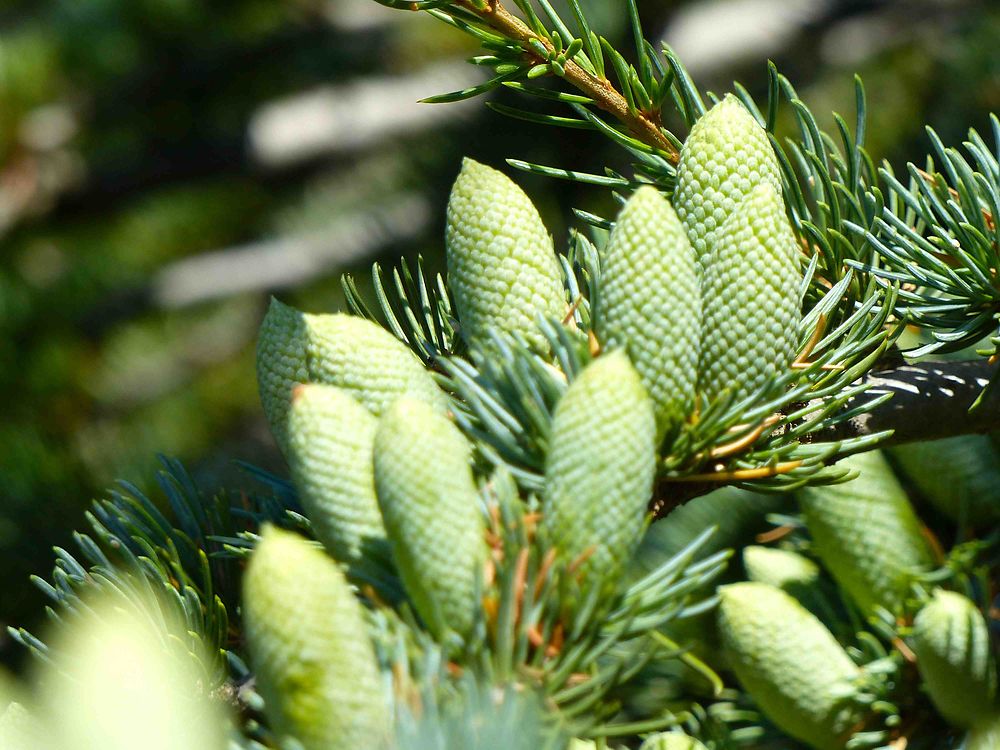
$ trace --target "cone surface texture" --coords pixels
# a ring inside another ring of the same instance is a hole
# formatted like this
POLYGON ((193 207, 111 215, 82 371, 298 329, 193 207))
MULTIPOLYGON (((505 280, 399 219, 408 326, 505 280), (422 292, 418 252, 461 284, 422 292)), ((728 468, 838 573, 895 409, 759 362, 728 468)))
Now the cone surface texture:
POLYGON ((279 736, 295 737, 306 750, 346 750, 361 747, 376 747, 389 719, 379 680, 373 648, 366 631, 360 605, 335 562, 321 550, 295 534, 267 526, 244 576, 244 618, 250 654, 267 715, 279 736))
POLYGON ((852 728, 860 718, 860 711, 843 698, 845 691, 849 694, 851 680, 859 675, 859 670, 844 650, 822 623, 785 592, 765 584, 749 582, 725 586, 719 589, 721 598, 717 615, 720 635, 733 670, 746 690, 771 721, 789 735, 819 750, 842 750, 852 728))
POLYGON ((396 564, 413 607, 433 634, 439 637, 447 628, 465 636, 472 626, 477 606, 477 586, 486 560, 485 529, 476 486, 472 475, 469 443, 454 424, 422 402, 403 397, 380 419, 375 440, 374 467, 378 500, 396 564))
POLYGON ((690 411, 693 404, 700 347, 701 301, 694 251, 674 210, 655 188, 644 185, 631 197, 617 217, 603 264, 600 297, 598 302, 596 331, 602 346, 609 349, 624 347, 656 408, 657 423, 661 432, 671 432, 690 411))
POLYGON ((545 347, 545 342, 536 325, 536 316, 563 318, 566 306, 561 273, 550 236, 530 199, 513 181, 499 171, 466 158, 452 189, 447 209, 446 236, 448 283, 453 293, 463 336, 471 346, 481 346, 487 342, 487 332, 492 328, 510 333, 520 333, 532 346, 545 347))
POLYGON ((552 542, 566 561, 575 560, 586 552, 589 556, 581 568, 585 580, 591 571, 612 577, 632 555, 642 530, 647 505, 652 493, 656 457, 655 424, 652 404, 637 374, 623 351, 619 350, 600 357, 587 366, 572 383, 556 407, 545 470, 544 520, 552 542))
POLYGON ((287 419, 291 401, 291 392, 296 383, 310 383, 307 354, 308 342, 305 314, 272 298, 258 335, 256 362, 258 386, 262 406, 276 442, 285 451, 287 444, 287 419))
POLYGON ((769 185, 780 195, 782 189, 779 163, 765 131, 734 95, 729 94, 696 122, 681 149, 674 205, 695 250, 703 272, 708 262, 710 253, 726 221, 753 189, 760 185, 769 185))
POLYGON ((891 449, 891 455, 907 478, 911 480, 922 496, 932 503, 942 514, 957 522, 986 525, 1000 520, 1000 453, 989 437, 981 435, 966 435, 941 440, 917 442, 897 446, 891 449))
POLYGON ((345 314, 307 314, 273 300, 261 327, 257 349, 257 375, 262 404, 276 440, 287 456, 288 420, 292 390, 297 383, 319 383, 337 386, 345 390, 377 417, 397 398, 404 394, 425 400, 443 412, 447 409, 447 399, 418 359, 402 342, 371 321, 345 314))
POLYGON ((748 578, 753 581, 770 585, 785 591, 800 601, 805 593, 817 584, 820 576, 819 567, 812 561, 798 553, 778 548, 751 545, 743 549, 743 561, 748 578))
POLYGON ((794 359, 797 347, 800 310, 798 291, 801 280, 799 247, 786 216, 781 196, 767 183, 754 189, 724 224, 710 253, 710 259, 703 276, 703 324, 700 372, 700 389, 710 401, 726 388, 739 400, 751 394, 774 376, 786 372, 794 359))
POLYGON ((908 594, 913 572, 932 564, 932 559, 921 530, 921 525, 905 493, 880 452, 874 451, 849 457, 838 464, 860 472, 859 477, 847 483, 806 488, 799 492, 798 498, 816 553, 841 587, 847 591, 858 606, 867 613, 877 604, 893 612, 900 611, 908 594))
POLYGON ((971 600, 959 593, 937 590, 931 601, 920 610, 914 621, 912 644, 921 676, 935 706, 946 720, 958 727, 971 728, 987 721, 996 715, 997 676, 988 626, 981 612, 971 600))
POLYGON ((289 462, 293 480, 316 535, 333 557, 342 561, 358 560, 365 549, 386 544, 385 533, 375 491, 373 467, 373 447, 378 420, 346 392, 334 386, 311 384, 297 387, 294 393, 289 422, 289 462))

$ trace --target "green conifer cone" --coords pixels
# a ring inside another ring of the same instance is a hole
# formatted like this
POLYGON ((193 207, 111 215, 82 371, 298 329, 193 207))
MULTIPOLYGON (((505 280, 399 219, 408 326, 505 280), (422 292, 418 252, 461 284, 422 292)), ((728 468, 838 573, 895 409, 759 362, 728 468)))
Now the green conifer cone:
POLYGON ((374 469, 378 500, 396 564, 413 607, 436 638, 449 629, 463 636, 471 629, 478 606, 477 592, 486 559, 485 528, 477 490, 471 469, 470 445, 455 425, 423 402, 403 397, 380 420, 375 438, 374 469))
POLYGON ((590 552, 580 570, 585 581, 593 571, 611 580, 632 555, 638 543, 653 485, 656 459, 656 429, 652 403, 624 351, 619 350, 603 355, 588 365, 573 382, 556 406, 545 469, 544 520, 550 539, 567 563, 590 552))
POLYGON ((364 551, 385 544, 385 532, 375 492, 373 468, 373 447, 378 420, 345 391, 334 386, 311 384, 294 388, 289 423, 288 457, 293 480, 316 535, 333 557, 342 561, 358 560, 364 551))
POLYGON ((367 632, 360 605, 335 562, 315 546, 295 534, 268 526, 251 558, 243 583, 243 610, 248 647, 267 715, 279 737, 295 737, 306 750, 354 750, 360 747, 377 748, 390 720, 382 691, 374 651, 367 632))
POLYGON ((804 556, 795 552, 778 548, 752 545, 743 549, 743 563, 749 580, 779 588, 792 596, 810 610, 814 610, 816 591, 820 576, 820 569, 815 563, 804 556))
POLYGON ((913 572, 933 564, 930 552, 921 531, 921 525, 905 493, 880 452, 873 451, 848 457, 840 465, 860 472, 860 476, 850 482, 828 486, 807 487, 798 493, 798 499, 817 554, 840 586, 845 589, 859 607, 866 612, 879 605, 893 612, 901 609, 908 594, 913 572))
POLYGON ((4 708, 0 708, 0 747, 4 750, 47 750, 50 746, 43 737, 43 733, 38 723, 25 706, 21 703, 15 701, 10 703, 4 708))
POLYGON ((997 715, 997 677, 988 625, 981 612, 971 600, 955 592, 936 590, 931 601, 919 611, 914 621, 912 645, 924 684, 936 708, 947 721, 961 728, 974 728, 997 715))
POLYGON ((710 252, 710 261, 704 272, 702 285, 703 317, 699 388, 710 401, 728 387, 738 401, 751 394, 771 378, 787 371, 795 357, 800 317, 799 288, 801 280, 799 247, 787 218, 780 194, 767 183, 755 187, 723 225, 710 252))
POLYGON ((762 583, 744 582, 721 587, 717 614, 719 631, 733 670, 740 682, 767 717, 786 733, 818 750, 843 750, 853 727, 860 721, 861 713, 844 695, 850 695, 850 683, 861 672, 826 627, 794 599, 779 589, 762 583))
POLYGON ((700 270, 705 271, 712 250, 725 222, 749 194, 760 185, 770 185, 780 196, 782 189, 780 167, 766 132, 733 94, 729 94, 696 122, 681 149, 674 205, 696 252, 700 270))
POLYGON ((694 252, 673 209, 655 188, 645 185, 637 190, 619 213, 607 249, 602 272, 601 294, 597 304, 596 331, 602 345, 608 348, 624 347, 656 408, 657 425, 661 433, 670 433, 692 409, 697 378, 701 323, 701 299, 694 252))
POLYGON ((976 526, 987 525, 1000 519, 1000 453, 987 435, 964 435, 940 440, 909 443, 891 448, 889 453, 904 474, 927 500, 944 515, 957 522, 963 521, 976 526))
POLYGON ((661 732, 646 738, 640 747, 640 750, 706 750, 704 745, 696 739, 688 735, 674 732, 661 732))
POLYGON ((466 158, 451 191, 447 212, 446 235, 448 283, 454 297, 463 337, 471 346, 483 346, 489 329, 521 334, 531 344, 542 349, 546 343, 536 327, 536 316, 560 318, 565 314, 566 305, 561 273, 550 236, 530 199, 513 181, 499 171, 466 158))
POLYGON ((287 456, 288 438, 288 416, 293 386, 302 383, 322 383, 341 387, 377 417, 396 399, 405 394, 427 401, 443 413, 447 408, 447 399, 416 356, 394 336, 371 321, 345 314, 306 314, 273 299, 262 324, 257 347, 257 376, 262 405, 276 440, 287 456))

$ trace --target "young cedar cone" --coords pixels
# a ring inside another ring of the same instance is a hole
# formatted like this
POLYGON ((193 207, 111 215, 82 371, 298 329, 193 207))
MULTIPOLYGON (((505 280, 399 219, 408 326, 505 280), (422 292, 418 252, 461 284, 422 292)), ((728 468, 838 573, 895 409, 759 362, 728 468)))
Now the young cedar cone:
POLYGON ((533 346, 544 348, 545 342, 536 325, 536 317, 562 318, 566 309, 562 278, 551 238, 530 199, 515 183, 499 171, 466 158, 452 189, 447 209, 446 236, 448 283, 454 297, 462 334, 468 345, 482 347, 488 340, 489 329, 520 334, 533 346))
POLYGON ((252 554, 243 582, 243 610, 248 646, 259 690, 265 701, 265 711, 279 738, 295 737, 306 750, 346 750, 361 747, 377 747, 390 719, 381 687, 373 648, 366 629, 361 607, 336 563, 317 547, 293 533, 265 525, 260 543, 252 554))
POLYGON ((789 735, 819 750, 842 750, 861 714, 849 699, 851 683, 861 672, 826 627, 789 595, 777 588, 762 583, 744 582, 721 587, 717 614, 719 631, 733 670, 741 684, 771 721, 789 735))
POLYGON ((938 589, 931 600, 919 611, 914 621, 912 645, 924 684, 936 708, 949 723, 962 728, 973 728, 997 715, 997 677, 988 625, 978 607, 964 595, 938 589))
POLYGON ((737 401, 748 396, 773 377, 787 371, 795 357, 800 317, 799 287, 801 280, 799 247, 787 218, 780 194, 768 183, 755 188, 728 218, 716 236, 702 280, 703 321, 699 383, 699 390, 711 401, 727 388, 737 401))
POLYGON ((753 189, 761 185, 770 185, 779 196, 782 190, 780 167, 766 132, 733 94, 729 94, 696 122, 681 149, 674 200, 674 205, 696 252, 700 270, 704 271, 709 261, 709 256, 726 221, 753 189))
POLYGON ((314 382, 338 386, 346 391, 376 416, 380 415, 395 399, 404 394, 425 400, 444 413, 448 400, 418 359, 403 343, 371 321, 345 314, 306 314, 273 299, 262 324, 257 345, 257 376, 262 405, 279 447, 287 454, 288 440, 288 416, 293 385, 314 382))
POLYGON ((878 604, 894 613, 902 610, 914 571, 932 564, 930 553, 921 531, 921 525, 905 493, 880 452, 874 451, 848 457, 839 465, 861 472, 859 477, 847 483, 805 488, 798 493, 798 498, 816 553, 839 584, 863 611, 868 612, 878 604))
MULTIPOLYGON (((173 620, 169 598, 161 601, 134 592, 126 596, 123 590, 92 592, 76 614, 61 622, 51 652, 60 656, 43 667, 37 728, 47 735, 30 750, 226 750, 229 725, 220 702, 210 699, 211 683, 206 684, 203 668, 207 654, 197 653, 181 621, 173 620)), ((155 591, 154 585, 139 590, 155 591)))
POLYGON ((891 456, 905 475, 937 510, 954 521, 983 526, 1000 520, 1000 453, 989 437, 982 435, 967 435, 938 440, 905 444, 890 449, 891 456))
POLYGON ((646 738, 640 747, 640 750, 706 750, 704 745, 696 739, 688 735, 674 732, 661 732, 646 738))
POLYGON ((701 323, 701 299, 694 252, 673 209, 655 188, 645 185, 635 192, 618 215, 603 262, 601 290, 596 312, 596 334, 605 348, 624 347, 655 406, 659 433, 670 433, 692 409, 697 376, 701 323))
POLYGON ((816 588, 820 577, 820 569, 814 562, 802 555, 795 552, 778 548, 753 545, 743 548, 743 561, 748 580, 776 587, 791 595, 808 609, 813 610, 817 594, 816 588))
POLYGON ((455 425, 423 402, 403 397, 380 420, 375 437, 374 468, 378 500, 396 564, 413 607, 436 638, 449 629, 463 636, 468 634, 474 622, 478 585, 486 559, 485 530, 478 494, 471 470, 470 445, 455 425))
POLYGON ((333 557, 344 562, 358 560, 369 545, 385 545, 385 533, 375 491, 373 468, 373 447, 378 420, 345 391, 334 386, 311 384, 294 388, 288 427, 288 457, 293 480, 316 535, 333 557))
POLYGON ((610 580, 631 557, 639 540, 653 484, 656 459, 656 429, 652 402, 623 350, 603 355, 588 365, 573 382, 556 406, 545 469, 544 520, 551 542, 568 564, 587 553, 587 559, 580 569, 584 582, 592 572, 610 580))

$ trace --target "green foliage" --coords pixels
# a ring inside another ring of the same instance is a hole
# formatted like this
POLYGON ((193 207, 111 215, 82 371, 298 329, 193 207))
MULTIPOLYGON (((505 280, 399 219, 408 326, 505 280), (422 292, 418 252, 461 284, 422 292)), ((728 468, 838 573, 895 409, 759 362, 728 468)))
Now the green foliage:
MULTIPOLYGON (((500 86, 572 107, 573 119, 504 110, 523 119, 602 132, 635 159, 633 175, 589 175, 520 163, 520 168, 619 190, 622 208, 614 218, 580 212, 589 229, 571 235, 566 252, 557 252, 531 201, 507 176, 468 160, 452 189, 446 227, 447 277, 402 265, 390 282, 374 267, 375 310, 348 276, 343 282, 349 313, 309 314, 274 301, 261 328, 256 361, 262 406, 292 470, 292 482, 248 466, 261 495, 207 499, 174 462, 160 479, 170 514, 133 487, 94 505, 94 537, 79 536, 82 562, 60 549, 49 593, 55 618, 76 624, 89 614, 86 592, 100 591, 120 609, 136 608, 167 645, 156 649, 195 667, 209 706, 226 703, 236 717, 230 743, 244 750, 338 748, 595 747, 771 748, 799 741, 816 748, 956 747, 971 726, 970 744, 987 742, 995 716, 995 650, 983 618, 1000 548, 996 534, 965 541, 960 529, 951 544, 927 534, 905 491, 875 447, 887 433, 837 437, 883 404, 862 378, 885 360, 905 321, 922 326, 941 342, 970 342, 996 308, 980 279, 991 272, 988 218, 968 215, 991 195, 991 180, 949 161, 957 199, 906 199, 864 151, 866 99, 859 82, 854 135, 839 117, 831 138, 773 65, 763 107, 741 87, 723 99, 700 93, 676 56, 646 43, 632 2, 633 64, 597 33, 573 0, 574 33, 546 1, 516 0, 521 19, 498 3, 419 0, 399 6, 424 11, 474 36, 489 53, 473 61, 495 71, 491 81, 435 100, 461 99, 500 86), (929 248, 951 239, 967 244, 955 273, 917 282, 929 248), (968 293, 945 300, 980 312, 936 317, 921 305, 951 284, 968 293), (983 703, 949 704, 955 684, 981 692, 983 703), (799 510, 746 490, 798 492, 799 510), (660 124, 667 106, 689 131, 686 141, 660 124), (798 134, 778 137, 779 113, 788 109, 798 134), (576 89, 575 93, 527 83, 548 75, 576 89), (744 548, 743 565, 725 569, 735 548, 744 548)), ((57 671, 73 662, 73 648, 13 632, 57 671)), ((127 690, 94 684, 90 695, 103 717, 130 705, 127 690)), ((93 746, 117 747, 117 730, 95 721, 93 746)), ((102 679, 104 650, 86 652, 89 676, 102 679)), ((978 470, 995 471, 996 456, 981 452, 978 470)), ((229 728, 217 718, 205 738, 229 728)))

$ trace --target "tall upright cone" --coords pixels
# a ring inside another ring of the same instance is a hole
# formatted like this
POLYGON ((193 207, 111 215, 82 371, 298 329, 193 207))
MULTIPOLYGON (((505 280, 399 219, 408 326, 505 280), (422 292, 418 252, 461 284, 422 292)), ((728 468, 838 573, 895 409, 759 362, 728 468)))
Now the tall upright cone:
POLYGON ((694 251, 674 210, 655 188, 646 185, 637 190, 619 213, 607 248, 596 312, 596 332, 603 347, 610 348, 624 347, 656 408, 657 425, 661 433, 671 432, 692 409, 697 378, 702 306, 694 251))
POLYGON ((709 261, 709 253, 715 245, 726 221, 753 190, 762 185, 770 185, 780 196, 782 187, 779 163, 765 131, 734 95, 729 94, 696 122, 681 149, 674 201, 674 205, 697 254, 700 268, 703 272, 709 261))
POLYGON ((437 637, 449 629, 463 636, 469 633, 478 604, 476 597, 486 560, 485 525, 471 468, 471 446, 455 425, 423 402, 403 397, 380 420, 375 437, 374 468, 378 500, 396 564, 411 602, 430 631, 437 637))
POLYGON ((801 280, 799 247, 787 218, 780 194, 768 183, 754 187, 737 209, 729 216, 716 236, 702 283, 703 317, 699 389, 710 402, 726 388, 738 400, 750 395, 771 378, 788 370, 796 354, 800 316, 799 287, 801 280))
POLYGON ((849 699, 852 680, 860 675, 860 671, 826 627, 787 593, 766 584, 745 582, 721 587, 717 614, 719 631, 732 667, 741 684, 771 721, 789 735, 819 750, 843 750, 853 728, 860 720, 862 713, 849 699))
POLYGON ((424 400, 443 413, 447 408, 447 399, 420 361, 406 346, 387 331, 370 321, 346 314, 307 314, 273 299, 261 327, 257 349, 257 375, 261 401, 276 440, 287 456, 288 444, 288 417, 294 385, 304 383, 321 383, 341 387, 377 417, 399 396, 407 395, 424 400))
POLYGON ((288 457, 293 480, 316 535, 334 558, 345 562, 357 560, 372 548, 386 544, 385 533, 375 491, 373 468, 373 447, 378 420, 345 391, 334 386, 310 384, 297 387, 294 391, 289 421, 289 446, 288 457))
POLYGON ((585 581, 593 572, 611 578, 630 559, 638 543, 652 492, 656 460, 656 429, 652 403, 624 351, 618 350, 599 357, 582 370, 556 406, 545 469, 544 520, 551 541, 567 562, 588 555, 580 570, 585 581))
POLYGON ((894 613, 901 609, 908 595, 913 574, 933 563, 918 519, 905 493, 880 452, 872 451, 845 458, 840 465, 860 472, 860 476, 849 482, 828 486, 806 487, 798 493, 798 499, 817 554, 840 586, 847 591, 858 606, 866 612, 879 605, 894 613))
POLYGON ((447 212, 446 235, 448 282, 453 293, 463 337, 472 347, 486 344, 489 329, 520 334, 531 344, 540 348, 546 344, 536 325, 536 317, 560 318, 565 314, 566 306, 561 273, 550 236, 530 199, 515 183, 499 171, 466 158, 451 191, 447 212))
POLYGON ((252 556, 243 581, 243 611, 249 650, 259 689, 265 701, 265 711, 279 737, 294 737, 307 750, 353 750, 360 747, 379 748, 389 722, 387 705, 381 688, 373 647, 366 630, 361 607, 335 562, 309 542, 293 533, 268 526, 252 556))
POLYGON ((922 678, 934 705, 945 719, 956 726, 969 729, 985 723, 1000 713, 997 704, 997 674, 989 628, 980 610, 970 599, 955 592, 936 590, 931 601, 919 611, 914 621, 912 644, 922 678))

